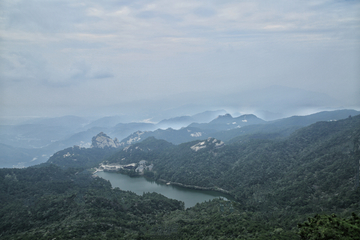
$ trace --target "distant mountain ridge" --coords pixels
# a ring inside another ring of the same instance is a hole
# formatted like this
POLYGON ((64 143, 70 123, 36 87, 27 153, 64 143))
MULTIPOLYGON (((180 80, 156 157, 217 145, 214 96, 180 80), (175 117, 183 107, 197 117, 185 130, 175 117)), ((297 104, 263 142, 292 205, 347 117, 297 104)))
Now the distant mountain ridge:
POLYGON ((108 136, 102 132, 100 132, 100 133, 92 138, 92 143, 91 147, 94 148, 103 148, 101 149, 108 148, 117 148, 122 146, 118 140, 117 138, 113 139, 112 139, 108 136))
MULTIPOLYGON (((154 123, 119 123, 112 127, 93 127, 86 129, 86 124, 83 126, 85 119, 68 116, 58 119, 42 119, 24 125, 4 125, 0 126, 0 143, 4 144, 8 146, 5 151, 0 152, 0 166, 21 166, 25 167, 46 161, 54 153, 62 149, 76 145, 83 147, 91 147, 91 138, 101 132, 121 140, 120 143, 122 147, 141 141, 151 136, 168 141, 174 144, 179 144, 195 140, 202 140, 212 137, 219 139, 226 142, 236 137, 243 139, 247 139, 249 134, 255 137, 253 134, 257 133, 259 138, 276 138, 288 136, 298 128, 309 125, 317 121, 323 121, 338 120, 359 114, 359 111, 351 110, 342 110, 322 112, 317 113, 306 116, 297 116, 271 121, 264 121, 251 114, 246 114, 235 118, 230 115, 224 115, 222 110, 205 112, 188 117, 186 116, 164 120, 165 124, 181 124, 178 126, 182 126, 190 119, 206 120, 213 117, 212 121, 205 123, 193 123, 188 126, 184 126, 177 130, 172 128, 162 129, 158 129, 158 125, 154 123), (75 124, 69 129, 65 127, 67 123, 74 121, 75 124), (223 113, 217 118, 213 115, 218 113, 223 113), (9 162, 13 155, 13 163, 9 162)), ((105 126, 107 121, 116 119, 116 117, 105 120, 105 126)))
POLYGON ((214 119, 215 118, 220 115, 226 114, 226 110, 219 110, 217 111, 208 111, 190 116, 184 116, 167 119, 163 120, 156 124, 156 127, 161 129, 165 129, 169 128, 178 129, 182 127, 185 127, 193 123, 207 123, 214 119))
POLYGON ((356 183, 356 172, 359 168, 360 146, 360 115, 336 121, 320 121, 295 131, 288 137, 281 139, 252 139, 248 141, 234 141, 230 144, 223 144, 220 140, 212 138, 183 143, 178 145, 163 145, 162 151, 151 150, 151 145, 160 145, 163 140, 149 138, 142 142, 129 146, 125 151, 119 151, 104 161, 108 164, 125 164, 136 163, 141 160, 145 160, 153 164, 152 172, 146 174, 156 180, 160 179, 166 182, 229 191, 243 205, 251 209, 260 209, 265 212, 275 208, 279 211, 284 211, 290 206, 293 212, 300 213, 329 212, 333 211, 342 212, 359 210, 358 202, 359 192, 354 190, 356 183))
POLYGON ((220 115, 209 123, 204 123, 200 124, 196 123, 190 124, 189 127, 195 127, 203 129, 211 129, 220 131, 221 130, 228 130, 236 128, 240 128, 249 125, 258 124, 262 124, 266 122, 252 114, 245 114, 238 117, 234 118, 229 114, 224 114, 226 115, 220 115))
MULTIPOLYGON (((72 238, 97 239, 197 239, 210 238, 247 239, 302 239, 319 237, 333 239, 359 239, 359 217, 355 214, 360 211, 359 167, 360 151, 360 115, 355 111, 342 110, 333 112, 323 112, 306 116, 296 116, 275 121, 249 125, 225 131, 215 131, 210 135, 219 134, 230 140, 226 141, 212 137, 186 142, 177 145, 151 137, 123 148, 105 147, 82 148, 77 146, 64 149, 54 154, 47 163, 23 169, 0 169, 1 234, 3 239, 68 239, 72 238), (197 189, 209 189, 231 194, 234 198, 230 201, 218 199, 198 204, 194 207, 184 210, 184 204, 155 193, 145 193, 141 196, 112 187, 109 181, 92 175, 94 168, 100 171, 99 163, 117 166, 130 164, 135 167, 108 169, 134 176, 140 175, 139 164, 145 161, 152 166, 140 172, 149 179, 175 186, 189 187, 197 189)), ((161 132, 171 132, 173 138, 178 132, 197 133, 196 127, 179 129, 155 130, 161 132)), ((116 142, 103 132, 94 137, 96 142, 109 144, 116 142)), ((233 118, 227 115, 217 119, 222 125, 233 118)), ((143 137, 146 132, 137 132, 137 137, 143 137)))
POLYGON ((342 119, 360 114, 360 111, 350 110, 338 110, 334 111, 326 111, 304 116, 296 116, 267 122, 258 118, 252 114, 247 114, 234 118, 229 114, 219 116, 211 122, 202 124, 193 123, 186 127, 178 130, 170 129, 163 130, 159 129, 154 131, 140 131, 130 135, 121 141, 124 145, 124 146, 138 142, 152 136, 158 139, 163 139, 174 144, 179 144, 199 139, 200 140, 206 139, 209 137, 213 137, 221 140, 225 142, 234 138, 257 133, 266 134, 266 137, 286 137, 299 128, 321 121, 329 121, 342 119), (270 135, 274 133, 276 135, 270 135))

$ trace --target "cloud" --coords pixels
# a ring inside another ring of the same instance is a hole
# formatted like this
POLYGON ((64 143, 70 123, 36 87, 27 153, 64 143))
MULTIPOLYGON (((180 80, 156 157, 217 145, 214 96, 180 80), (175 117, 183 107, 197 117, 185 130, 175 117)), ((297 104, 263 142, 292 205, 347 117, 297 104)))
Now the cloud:
POLYGON ((203 51, 207 51, 219 44, 233 44, 242 38, 241 34, 234 38, 233 32, 241 33, 246 32, 259 41, 265 36, 276 41, 295 40, 301 41, 318 40, 322 42, 326 39, 330 41, 334 39, 334 30, 348 36, 358 25, 359 19, 355 17, 354 11, 359 9, 359 4, 338 4, 332 1, 320 2, 316 4, 311 4, 300 1, 295 1, 290 4, 283 0, 277 4, 265 3, 261 1, 226 1, 213 1, 209 3, 204 1, 155 1, 148 2, 133 1, 138 4, 119 4, 110 1, 106 4, 88 1, 84 4, 73 5, 71 1, 54 1, 50 2, 32 1, 20 1, 16 4, 6 4, 11 6, 6 15, 4 22, 10 39, 39 39, 46 44, 72 40, 82 42, 84 46, 97 44, 114 48, 143 49, 152 52, 150 54, 159 53, 159 46, 166 46, 166 52, 178 53, 179 51, 193 51, 197 48, 203 51), (354 14, 350 18, 348 12, 344 17, 344 13, 349 11, 354 14), (190 40, 197 39, 197 44, 190 40), (204 42, 208 43, 204 49, 204 42))
POLYGON ((105 99, 119 104, 141 98, 152 98, 187 92, 198 92, 235 91, 276 84, 323 92, 335 98, 352 99, 347 102, 359 102, 356 96, 358 87, 360 42, 360 3, 356 1, 323 0, 315 1, 242 1, 198 0, 170 1, 166 0, 104 1, 91 0, 83 2, 69 0, 55 1, 33 0, 5 0, 0 3, 1 14, 0 23, 0 77, 4 106, 12 102, 11 106, 29 103, 36 104, 52 97, 58 101, 62 99, 79 103, 77 96, 81 96, 82 102, 94 102, 92 93, 99 91, 117 97, 105 99), (24 94, 25 90, 32 90, 32 94, 24 94))

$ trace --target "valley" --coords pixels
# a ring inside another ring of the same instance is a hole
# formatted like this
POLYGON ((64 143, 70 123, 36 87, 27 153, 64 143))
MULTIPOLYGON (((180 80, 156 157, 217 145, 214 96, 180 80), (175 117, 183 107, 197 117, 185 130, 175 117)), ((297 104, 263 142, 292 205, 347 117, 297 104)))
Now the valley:
POLYGON ((360 240, 360 1, 329 0, 313 1, 206 1, 202 0, 170 1, 155 0, 143 1, 79 1, 1 0, 0 8, 0 240, 114 240, 360 240))
POLYGON ((159 139, 163 139, 174 144, 179 144, 196 140, 204 140, 211 136, 225 142, 237 137, 245 137, 256 134, 267 134, 269 138, 289 136, 293 132, 301 127, 305 127, 318 121, 326 121, 343 119, 351 115, 355 117, 360 112, 355 110, 348 110, 326 111, 304 116, 296 116, 275 120, 265 121, 253 115, 245 114, 238 117, 233 117, 222 110, 204 112, 190 116, 176 117, 160 121, 156 124, 139 122, 120 122, 123 118, 119 116, 105 117, 94 120, 72 116, 67 116, 56 118, 46 118, 34 119, 12 125, 0 125, 0 167, 26 167, 46 162, 55 152, 69 147, 78 146, 88 148, 92 145, 91 139, 101 132, 118 139, 122 148, 137 142, 142 141, 151 136, 159 139), (240 122, 237 126, 234 122, 240 122))
MULTIPOLYGON (((206 127, 204 122, 202 128, 184 127, 178 130, 173 129, 136 132, 138 140, 124 144, 131 136, 120 141, 111 138, 104 131, 92 136, 91 147, 68 147, 55 153, 44 163, 21 169, 11 168, 0 169, 1 193, 1 239, 32 237, 43 239, 58 237, 93 238, 100 236, 110 239, 114 237, 126 239, 184 239, 218 237, 234 239, 306 239, 318 225, 308 225, 317 219, 332 219, 341 225, 354 240, 359 235, 359 200, 360 115, 351 115, 352 110, 330 111, 301 117, 297 116, 267 122, 248 115, 239 118, 242 123, 246 116, 246 125, 225 130, 224 127, 239 121, 228 115, 217 117, 206 127), (10 229, 8 224, 15 221, 15 216, 20 223, 10 229), (200 131, 208 134, 197 134, 195 141, 191 134, 200 131), (178 139, 176 144, 166 139, 178 139), (257 119, 252 125, 250 119, 257 119), (157 135, 161 131, 167 134, 157 135)), ((332 222, 324 223, 324 231, 330 231, 327 236, 334 236, 344 230, 331 227, 332 222)))

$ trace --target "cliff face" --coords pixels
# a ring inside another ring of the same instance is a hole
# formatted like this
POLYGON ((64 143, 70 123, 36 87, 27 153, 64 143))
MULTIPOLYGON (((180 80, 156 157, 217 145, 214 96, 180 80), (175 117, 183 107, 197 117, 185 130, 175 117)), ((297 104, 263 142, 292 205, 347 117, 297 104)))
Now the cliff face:
POLYGON ((119 142, 117 138, 113 139, 112 139, 104 133, 102 132, 92 138, 92 143, 91 147, 94 148, 117 148, 121 146, 122 144, 119 142))

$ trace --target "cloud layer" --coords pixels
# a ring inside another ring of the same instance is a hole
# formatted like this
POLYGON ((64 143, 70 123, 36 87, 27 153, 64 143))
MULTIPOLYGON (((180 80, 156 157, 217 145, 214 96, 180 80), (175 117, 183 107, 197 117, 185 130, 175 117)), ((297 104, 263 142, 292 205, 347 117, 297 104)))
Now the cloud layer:
POLYGON ((25 109, 36 114, 56 109, 64 113, 82 108, 99 108, 109 105, 120 105, 140 99, 157 99, 168 98, 175 94, 192 93, 200 97, 204 94, 220 95, 276 85, 280 85, 325 93, 349 106, 360 106, 359 76, 360 36, 360 3, 356 1, 325 0, 321 1, 204 1, 168 1, 163 0, 145 1, 138 0, 132 1, 45 1, 5 0, 0 3, 1 14, 0 23, 0 69, 2 114, 20 114, 25 109))

